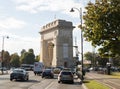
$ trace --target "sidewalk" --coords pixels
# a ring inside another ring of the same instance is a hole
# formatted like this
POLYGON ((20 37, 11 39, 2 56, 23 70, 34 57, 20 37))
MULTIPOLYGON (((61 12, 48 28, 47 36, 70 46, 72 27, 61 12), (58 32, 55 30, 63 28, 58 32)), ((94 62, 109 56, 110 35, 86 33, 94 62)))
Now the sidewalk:
POLYGON ((10 73, 9 72, 7 69, 7 71, 3 71, 3 74, 2 73, 2 71, 0 71, 0 75, 5 75, 10 73))

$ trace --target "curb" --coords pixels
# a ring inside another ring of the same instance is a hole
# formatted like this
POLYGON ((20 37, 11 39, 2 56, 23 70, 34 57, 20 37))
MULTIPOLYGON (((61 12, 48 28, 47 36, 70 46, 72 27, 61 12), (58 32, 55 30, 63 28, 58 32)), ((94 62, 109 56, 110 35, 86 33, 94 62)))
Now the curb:
POLYGON ((86 84, 82 84, 83 89, 89 89, 84 85, 86 84))
MULTIPOLYGON (((82 85, 83 89, 88 89, 84 83, 82 83, 82 85)), ((81 81, 79 78, 78 81, 81 81)))

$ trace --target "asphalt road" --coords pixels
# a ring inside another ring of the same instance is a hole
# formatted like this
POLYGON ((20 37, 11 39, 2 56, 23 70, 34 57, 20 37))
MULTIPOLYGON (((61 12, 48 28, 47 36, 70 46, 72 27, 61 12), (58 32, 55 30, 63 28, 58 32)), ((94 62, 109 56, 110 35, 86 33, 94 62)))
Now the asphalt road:
POLYGON ((88 72, 87 74, 86 72, 86 76, 85 79, 89 79, 96 80, 101 83, 110 87, 110 89, 120 89, 120 79, 116 78, 114 78, 110 76, 103 74, 99 74, 95 72, 88 72))
POLYGON ((35 76, 32 71, 30 73, 29 71, 30 78, 29 76, 29 81, 10 81, 10 77, 9 77, 10 75, 9 74, 5 75, 0 75, 0 89, 83 89, 83 86, 79 83, 78 79, 75 78, 75 82, 74 84, 60 83, 57 82, 57 74, 54 79, 49 79, 43 78, 42 80, 41 76, 35 76))

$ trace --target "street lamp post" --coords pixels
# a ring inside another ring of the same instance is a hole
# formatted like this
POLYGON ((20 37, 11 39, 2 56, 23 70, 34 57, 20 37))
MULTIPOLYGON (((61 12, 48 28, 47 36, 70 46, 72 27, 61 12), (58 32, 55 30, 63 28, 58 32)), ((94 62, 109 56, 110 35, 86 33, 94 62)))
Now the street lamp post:
POLYGON ((2 55, 1 65, 2 69, 2 74, 4 74, 3 71, 3 67, 4 67, 3 63, 4 57, 4 39, 7 38, 8 40, 9 36, 2 36, 2 53, 1 51, 2 55))
POLYGON ((83 66, 84 68, 83 63, 83 39, 82 26, 82 8, 79 9, 74 7, 72 8, 71 8, 70 12, 74 12, 75 10, 73 9, 76 9, 79 13, 80 24, 81 30, 81 61, 82 69, 81 82, 83 82, 84 77, 83 79, 84 71, 83 66))

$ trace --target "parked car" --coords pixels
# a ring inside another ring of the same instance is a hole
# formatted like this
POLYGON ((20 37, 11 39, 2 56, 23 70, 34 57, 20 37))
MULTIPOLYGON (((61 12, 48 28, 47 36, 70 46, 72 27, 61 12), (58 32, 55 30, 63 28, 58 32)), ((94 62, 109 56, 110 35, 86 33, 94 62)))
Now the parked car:
POLYGON ((29 74, 26 70, 18 68, 15 69, 14 68, 10 74, 10 79, 12 82, 13 79, 20 80, 29 80, 29 74))
POLYGON ((47 77, 54 78, 54 74, 52 69, 44 69, 41 75, 42 78, 47 77))
POLYGON ((67 82, 74 83, 74 76, 72 72, 70 71, 65 71, 63 70, 59 73, 58 78, 58 83, 63 82, 67 82))

